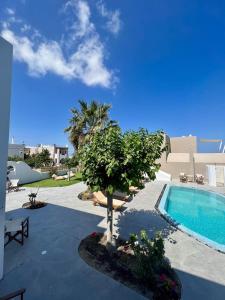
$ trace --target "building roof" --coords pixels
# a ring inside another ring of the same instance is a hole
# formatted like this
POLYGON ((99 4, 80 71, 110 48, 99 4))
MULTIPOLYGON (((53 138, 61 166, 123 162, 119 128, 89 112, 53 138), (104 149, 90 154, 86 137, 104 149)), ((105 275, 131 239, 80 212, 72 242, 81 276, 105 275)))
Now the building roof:
POLYGON ((221 164, 225 164, 225 153, 195 153, 194 155, 194 159, 196 163, 204 163, 221 164))
MULTIPOLYGON (((225 164, 225 153, 195 153, 193 154, 195 163, 200 163, 219 164, 225 164)), ((187 163, 191 162, 191 158, 189 153, 169 153, 167 160, 168 163, 187 163)))

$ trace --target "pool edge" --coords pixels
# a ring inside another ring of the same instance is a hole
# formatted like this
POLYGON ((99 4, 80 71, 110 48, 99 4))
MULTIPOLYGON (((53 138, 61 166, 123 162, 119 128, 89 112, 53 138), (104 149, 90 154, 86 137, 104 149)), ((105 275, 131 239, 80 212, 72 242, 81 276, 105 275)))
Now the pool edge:
MULTIPOLYGON (((159 197, 155 205, 156 210, 164 220, 165 220, 172 226, 183 233, 193 238, 202 244, 220 253, 221 253, 225 254, 225 245, 221 247, 221 244, 215 242, 193 231, 181 224, 176 222, 166 211, 164 208, 166 203, 167 197, 169 191, 171 186, 175 186, 180 187, 180 185, 173 184, 169 183, 164 185, 159 197)), ((205 191, 210 192, 221 195, 225 198, 225 196, 224 195, 210 190, 205 190, 204 188, 205 191)), ((202 190, 204 189, 199 189, 195 187, 184 187, 186 188, 193 189, 202 190)))

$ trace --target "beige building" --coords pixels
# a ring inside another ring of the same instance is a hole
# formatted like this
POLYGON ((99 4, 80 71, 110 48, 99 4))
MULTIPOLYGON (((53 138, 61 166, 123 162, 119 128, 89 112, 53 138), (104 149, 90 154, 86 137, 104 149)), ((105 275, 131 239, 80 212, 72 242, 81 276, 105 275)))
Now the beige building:
POLYGON ((54 163, 59 166, 61 159, 68 158, 68 148, 67 146, 63 147, 64 146, 58 146, 55 144, 52 145, 46 145, 30 146, 26 146, 25 149, 25 153, 30 155, 34 154, 41 153, 43 149, 47 149, 48 150, 50 154, 50 158, 53 159, 54 163))
MULTIPOLYGON (((179 178, 179 173, 184 173, 188 175, 203 174, 207 181, 208 176, 208 172, 207 165, 216 165, 219 170, 219 166, 225 166, 225 153, 219 153, 221 152, 213 153, 198 153, 198 140, 196 136, 171 137, 165 136, 165 145, 167 146, 167 150, 162 156, 160 160, 161 166, 161 170, 170 174, 171 174, 173 179, 179 178)), ((215 140, 208 140, 209 143, 215 140)))

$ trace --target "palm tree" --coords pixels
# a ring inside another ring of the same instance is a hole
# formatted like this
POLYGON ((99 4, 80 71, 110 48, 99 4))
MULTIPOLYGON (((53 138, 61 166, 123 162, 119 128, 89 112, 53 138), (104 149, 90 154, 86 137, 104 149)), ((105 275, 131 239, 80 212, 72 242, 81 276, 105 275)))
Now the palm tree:
POLYGON ((72 118, 69 120, 70 126, 64 130, 69 133, 69 138, 76 151, 78 150, 79 146, 86 142, 88 142, 95 133, 109 126, 117 126, 117 123, 114 121, 109 121, 109 117, 108 115, 111 105, 109 104, 103 104, 93 101, 88 105, 86 101, 82 100, 78 100, 81 109, 71 108, 72 118))

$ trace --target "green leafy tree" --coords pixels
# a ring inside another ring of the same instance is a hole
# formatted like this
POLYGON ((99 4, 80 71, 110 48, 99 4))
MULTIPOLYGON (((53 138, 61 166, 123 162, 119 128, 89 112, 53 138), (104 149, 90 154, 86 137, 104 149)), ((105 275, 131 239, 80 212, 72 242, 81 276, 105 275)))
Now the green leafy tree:
POLYGON ((70 172, 72 168, 76 167, 78 163, 75 157, 71 157, 73 158, 63 158, 61 161, 61 163, 67 167, 68 171, 68 181, 70 181, 70 172))
POLYGON ((24 159, 25 163, 29 165, 32 169, 33 168, 35 167, 35 159, 36 155, 34 154, 31 155, 27 154, 26 154, 24 159))
POLYGON ((42 149, 42 152, 36 154, 35 157, 35 167, 37 168, 49 166, 52 164, 52 159, 50 158, 50 154, 48 150, 46 149, 42 149))
POLYGON ((32 168, 39 168, 48 166, 52 166, 51 165, 53 161, 50 157, 50 154, 48 150, 46 149, 42 149, 42 152, 40 153, 29 155, 26 154, 25 157, 24 161, 32 168))
POLYGON ((119 190, 129 193, 129 187, 132 186, 142 187, 142 181, 144 178, 144 174, 147 174, 151 180, 155 180, 155 173, 159 170, 160 165, 157 161, 165 149, 162 147, 164 138, 162 132, 150 133, 146 130, 142 129, 136 132, 130 131, 123 134, 119 127, 109 127, 96 133, 90 141, 90 143, 84 145, 79 152, 79 157, 82 164, 82 178, 90 188, 93 191, 102 191, 106 194, 108 203, 107 210, 107 238, 108 242, 112 241, 113 218, 112 197, 114 191, 119 190))
POLYGON ((72 117, 69 121, 70 125, 64 131, 69 133, 69 138, 76 152, 80 146, 89 141, 92 136, 98 131, 108 126, 112 126, 116 125, 116 121, 109 121, 109 111, 112 105, 107 104, 103 104, 93 101, 89 104, 85 101, 81 100, 78 101, 80 107, 79 109, 75 108, 71 109, 72 117))

